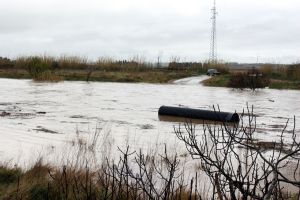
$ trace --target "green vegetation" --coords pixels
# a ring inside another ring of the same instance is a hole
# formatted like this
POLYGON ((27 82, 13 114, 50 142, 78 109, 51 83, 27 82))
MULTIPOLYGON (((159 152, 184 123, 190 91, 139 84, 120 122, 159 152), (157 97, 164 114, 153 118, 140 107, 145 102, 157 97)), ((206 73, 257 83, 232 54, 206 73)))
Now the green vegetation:
POLYGON ((13 168, 6 166, 0 166, 0 199, 47 199, 48 171, 52 169, 47 165, 42 165, 41 161, 38 161, 35 165, 26 171, 25 172, 18 168, 13 168))
POLYGON ((213 76, 213 77, 202 82, 205 86, 218 87, 227 87, 229 83, 230 77, 230 75, 228 74, 224 75, 213 76))
POLYGON ((223 63, 219 63, 213 66, 207 62, 202 63, 196 62, 179 62, 178 58, 173 59, 168 66, 163 67, 158 63, 148 63, 142 58, 137 56, 131 59, 125 60, 117 60, 107 57, 102 57, 95 61, 89 61, 88 58, 75 56, 63 56, 59 57, 43 56, 34 56, 30 57, 20 57, 14 60, 0 57, 0 78, 32 79, 36 81, 48 81, 55 82, 63 80, 82 81, 124 82, 166 83, 178 79, 197 75, 206 74, 207 69, 213 68, 218 70, 221 74, 203 82, 205 86, 242 88, 252 88, 255 80, 255 87, 261 88, 268 87, 274 89, 300 89, 300 64, 286 65, 279 65, 265 64, 255 72, 255 73, 263 76, 257 76, 257 80, 249 78, 249 74, 253 74, 253 69, 249 70, 238 70, 230 69, 229 64, 223 63))
POLYGON ((10 59, 6 58, 0 57, 0 69, 3 68, 10 68, 14 66, 14 64, 10 59))
POLYGON ((29 73, 27 71, 23 69, 0 69, 0 76, 1 78, 5 78, 22 79, 30 79, 31 77, 29 73))
POLYGON ((296 81, 300 81, 300 64, 296 64, 288 65, 277 66, 269 64, 265 64, 267 65, 262 66, 261 71, 263 73, 268 77, 271 79, 280 80, 296 81))
POLYGON ((215 68, 213 69, 217 69, 217 71, 223 74, 228 74, 229 72, 229 66, 225 63, 220 63, 212 64, 208 62, 200 63, 181 62, 181 63, 173 61, 169 63, 168 69, 171 70, 179 71, 180 70, 188 70, 196 72, 203 74, 206 74, 208 69, 215 68))
POLYGON ((13 183, 17 181, 19 176, 20 176, 21 172, 22 171, 18 168, 9 168, 4 166, 0 166, 0 185, 5 185, 13 183))
MULTIPOLYGON (((28 170, 20 173, 15 171, 14 169, 6 168, 5 169, 9 175, 14 172, 14 180, 5 183, 0 182, 0 199, 3 200, 15 199, 32 200, 62 199, 65 200, 90 199, 97 199, 101 200, 118 199, 122 200, 133 199, 148 199, 146 194, 136 185, 126 185, 126 179, 120 181, 116 171, 115 174, 116 178, 110 177, 104 173, 110 173, 107 171, 103 171, 104 169, 92 171, 91 169, 87 168, 76 169, 75 167, 62 167, 61 169, 49 167, 48 165, 43 165, 40 161, 28 170)), ((182 186, 182 191, 168 191, 168 194, 171 194, 178 199, 187 200, 191 196, 195 196, 188 191, 187 186, 182 186)), ((0 174, 0 178, 2 179, 6 178, 4 174, 0 174)))
POLYGON ((300 89, 300 64, 289 65, 283 66, 274 66, 269 64, 263 66, 259 69, 251 70, 238 71, 232 70, 227 74, 222 74, 218 76, 215 76, 210 79, 204 81, 203 84, 207 86, 220 87, 243 88, 252 88, 253 84, 250 83, 255 83, 255 88, 261 88, 268 87, 272 89, 300 89))
POLYGON ((269 87, 275 89, 300 89, 300 64, 291 64, 293 65, 282 66, 278 66, 266 65, 261 68, 262 74, 263 72, 266 76, 270 78, 270 82, 269 87))
MULTIPOLYGON (((108 71, 94 71, 90 78, 89 79, 90 81, 113 82, 136 82, 157 83, 168 83, 169 81, 187 77, 194 75, 194 73, 192 72, 180 71, 176 72, 167 70, 157 69, 158 70, 152 69, 154 70, 144 71, 131 72, 121 71, 114 71, 116 72, 108 71)), ((58 74, 61 74, 64 78, 66 80, 86 80, 86 75, 87 74, 82 71, 75 70, 73 71, 59 71, 58 74)))
MULTIPOLYGON (((230 83, 232 75, 218 75, 220 76, 215 76, 211 78, 204 81, 203 80, 203 84, 206 86, 215 87, 223 87, 242 88, 249 88, 247 87, 242 87, 238 85, 233 85, 231 86, 229 85, 234 83, 230 83)), ((296 90, 300 89, 300 81, 292 81, 276 79, 270 79, 268 83, 268 84, 265 85, 265 87, 269 87, 271 89, 291 89, 296 90)))
POLYGON ((230 77, 229 81, 228 86, 232 88, 237 88, 241 89, 248 88, 254 90, 258 88, 263 88, 267 87, 269 83, 269 79, 258 70, 254 69, 250 70, 248 70, 247 73, 240 73, 232 74, 230 77))
MULTIPOLYGON (((17 69, 26 70, 26 72, 30 75, 28 76, 32 78, 36 81, 49 81, 54 82, 62 80, 61 76, 56 75, 54 70, 56 69, 56 63, 53 58, 49 57, 40 57, 34 56, 36 57, 30 57, 24 58, 26 57, 18 58, 14 63, 14 68, 17 69)), ((21 70, 14 70, 15 75, 19 75, 19 73, 17 73, 21 70)))
MULTIPOLYGON (((51 62, 50 62, 46 59, 45 59, 38 57, 30 57, 23 61, 24 62, 23 64, 26 69, 31 76, 35 79, 39 77, 39 76, 45 72, 52 70, 51 62)), ((18 62, 20 62, 19 60, 18 62)))
POLYGON ((4 193, 10 186, 16 184, 22 172, 21 171, 19 168, 13 168, 3 165, 1 166, 0 167, 0 200, 2 195, 3 196, 4 193))
POLYGON ((287 81, 281 80, 271 79, 270 83, 269 88, 276 89, 294 89, 299 90, 300 88, 300 81, 287 81))
MULTIPOLYGON (((89 61, 87 58, 74 56, 49 57, 45 56, 36 56, 32 57, 20 57, 15 60, 10 60, 6 58, 0 58, 0 77, 7 78, 31 78, 37 81, 53 81, 68 80, 91 81, 129 82, 167 83, 173 80, 206 73, 208 67, 210 67, 208 63, 187 63, 189 62, 182 63, 172 62, 169 66, 161 67, 160 64, 147 63, 141 58, 137 57, 127 60, 115 60, 111 58, 100 58, 96 61, 89 61)), ((226 71, 226 66, 220 64, 220 70, 226 71)))

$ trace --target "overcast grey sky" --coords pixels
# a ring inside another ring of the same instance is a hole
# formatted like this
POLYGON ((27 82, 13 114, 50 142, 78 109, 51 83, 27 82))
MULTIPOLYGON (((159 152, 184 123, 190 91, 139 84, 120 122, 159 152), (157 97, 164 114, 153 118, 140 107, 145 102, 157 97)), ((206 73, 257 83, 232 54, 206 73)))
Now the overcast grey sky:
MULTIPOLYGON (((145 56, 148 60, 154 60, 159 55, 167 62, 171 56, 178 56, 187 61, 197 61, 207 59, 209 54, 210 24, 211 9, 213 0, 0 0, 0 56, 16 57, 17 56, 37 54, 61 55, 62 54, 87 56, 91 58, 96 58, 102 56, 111 56, 117 58, 129 58, 135 55, 145 56)), ((226 61, 255 62, 270 62, 287 63, 300 61, 300 0, 217 0, 218 15, 217 24, 218 57, 226 61)))

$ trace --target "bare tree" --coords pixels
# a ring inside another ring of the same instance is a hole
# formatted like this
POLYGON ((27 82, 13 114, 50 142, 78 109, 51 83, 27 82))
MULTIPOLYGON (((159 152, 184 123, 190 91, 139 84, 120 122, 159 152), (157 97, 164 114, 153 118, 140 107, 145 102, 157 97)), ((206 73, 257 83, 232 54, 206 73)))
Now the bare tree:
POLYGON ((175 132, 178 138, 185 143, 187 149, 193 159, 199 159, 203 170, 210 179, 213 186, 213 196, 217 196, 219 200, 228 199, 236 200, 241 199, 283 199, 284 192, 282 184, 289 184, 300 188, 300 179, 296 176, 299 165, 300 142, 295 132, 295 117, 294 120, 294 126, 290 134, 291 141, 286 145, 285 135, 288 121, 277 142, 272 142, 267 152, 266 148, 261 148, 255 140, 256 124, 256 118, 253 113, 253 108, 247 107, 247 113, 243 112, 240 123, 231 125, 224 123, 220 125, 203 125, 204 130, 202 135, 197 135, 194 124, 186 123, 183 127, 175 128, 175 132), (282 169, 293 162, 295 163, 294 174, 294 178, 289 178, 283 174, 282 169), (245 122, 244 118, 248 119, 245 122))

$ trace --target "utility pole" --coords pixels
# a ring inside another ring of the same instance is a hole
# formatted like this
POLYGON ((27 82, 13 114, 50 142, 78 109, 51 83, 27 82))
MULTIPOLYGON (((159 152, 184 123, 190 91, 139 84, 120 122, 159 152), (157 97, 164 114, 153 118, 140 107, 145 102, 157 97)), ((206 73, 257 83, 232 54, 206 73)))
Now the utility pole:
POLYGON ((212 22, 211 33, 210 50, 209 62, 214 65, 217 64, 217 49, 216 26, 216 19, 217 11, 216 4, 216 0, 214 0, 213 8, 211 9, 212 11, 212 16, 211 18, 212 22))

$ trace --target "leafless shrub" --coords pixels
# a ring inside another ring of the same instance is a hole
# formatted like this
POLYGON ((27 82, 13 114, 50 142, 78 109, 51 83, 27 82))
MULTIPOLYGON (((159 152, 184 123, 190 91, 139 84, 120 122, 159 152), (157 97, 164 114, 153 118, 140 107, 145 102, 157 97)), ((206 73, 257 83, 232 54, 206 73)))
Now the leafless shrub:
POLYGON ((232 74, 230 77, 230 79, 228 85, 229 87, 243 89, 248 88, 252 90, 256 90, 258 88, 264 88, 268 86, 270 81, 268 77, 260 71, 253 68, 253 69, 247 71, 247 73, 240 73, 232 74))
POLYGON ((298 171, 299 163, 300 141, 295 132, 295 126, 291 134, 291 140, 288 151, 286 149, 286 141, 283 136, 286 132, 287 123, 277 142, 277 146, 268 151, 256 145, 252 142, 255 138, 256 124, 256 118, 253 114, 253 106, 252 109, 248 108, 246 114, 242 114, 240 124, 229 125, 224 123, 220 125, 204 125, 204 130, 202 135, 197 135, 193 124, 187 123, 184 126, 184 130, 180 127, 175 130, 177 137, 184 142, 189 153, 194 159, 198 159, 201 164, 202 168, 209 178, 213 187, 213 197, 218 197, 218 199, 277 199, 283 199, 284 191, 282 185, 287 184, 300 188, 300 179, 296 176, 298 171), (282 173, 283 169, 293 162, 296 162, 296 166, 294 169, 294 178, 289 178, 282 173))

